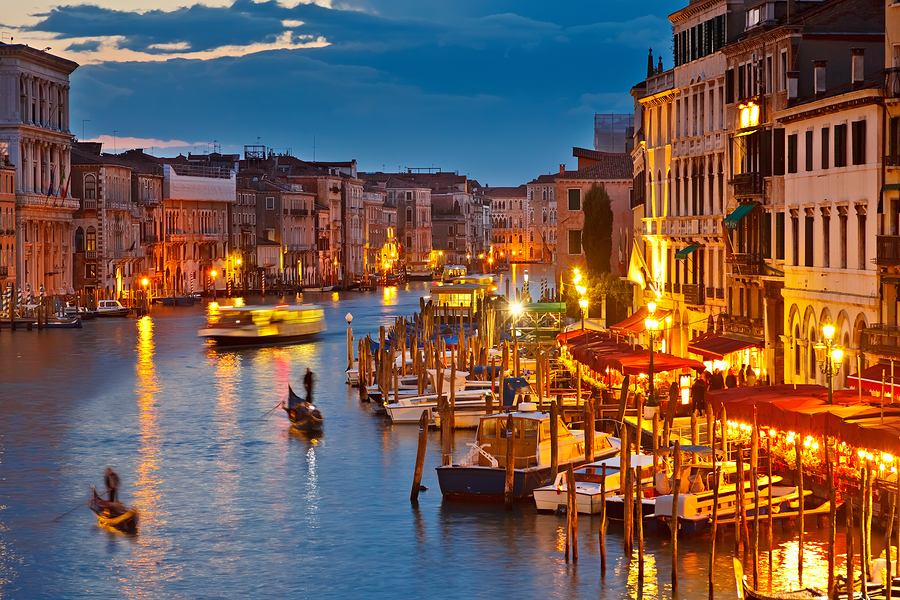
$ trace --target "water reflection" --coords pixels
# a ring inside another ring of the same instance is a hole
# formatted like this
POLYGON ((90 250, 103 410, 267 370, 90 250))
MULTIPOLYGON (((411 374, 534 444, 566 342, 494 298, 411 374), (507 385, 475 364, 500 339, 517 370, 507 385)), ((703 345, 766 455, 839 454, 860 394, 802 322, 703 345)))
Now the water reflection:
POLYGON ((157 410, 157 397, 160 390, 154 362, 155 346, 153 335, 154 331, 154 320, 146 315, 137 321, 138 334, 136 348, 136 393, 138 405, 139 437, 139 460, 135 475, 135 504, 140 510, 140 533, 128 563, 130 579, 123 587, 127 596, 133 598, 150 598, 158 596, 162 582, 177 576, 182 568, 175 563, 163 563, 162 559, 171 549, 172 543, 164 537, 162 531, 168 514, 163 507, 162 489, 164 485, 160 470, 161 452, 161 438, 157 410))

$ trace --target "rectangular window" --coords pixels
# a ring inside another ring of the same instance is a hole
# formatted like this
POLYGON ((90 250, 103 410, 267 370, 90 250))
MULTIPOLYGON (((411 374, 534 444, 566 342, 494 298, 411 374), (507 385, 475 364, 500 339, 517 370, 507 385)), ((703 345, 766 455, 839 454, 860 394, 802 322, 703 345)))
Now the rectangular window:
POLYGON ((97 264, 85 264, 85 279, 93 279, 97 277, 97 264))
POLYGON ((785 215, 782 211, 775 213, 775 256, 776 260, 784 260, 785 256, 785 245, 784 241, 785 228, 784 230, 785 222, 785 215))
POLYGON ((822 214, 822 221, 823 249, 822 251, 823 267, 828 268, 830 267, 830 215, 826 215, 822 214))
POLYGON ((773 214, 769 212, 764 212, 761 222, 761 247, 763 258, 771 258, 772 254, 772 241, 771 239, 773 214))
POLYGON ((845 269, 847 268, 847 215, 842 213, 839 217, 840 259, 840 268, 845 269))
POLYGON ((726 103, 730 104, 734 103, 734 69, 728 69, 726 72, 725 83, 726 103))
POLYGON ((266 197, 266 210, 274 210, 274 197, 266 197))
POLYGON ((798 134, 792 134, 788 136, 787 153, 787 169, 788 173, 797 173, 797 152, 798 134))
POLYGON ((805 139, 806 165, 806 171, 809 172, 813 170, 813 131, 806 131, 805 139))
POLYGON ((773 173, 777 176, 785 174, 785 130, 781 128, 774 129, 773 138, 774 142, 773 143, 773 173))
MULTIPOLYGON (((581 190, 576 188, 568 190, 568 210, 573 211, 581 211, 581 190)), ((577 253, 580 254, 580 251, 577 253)), ((580 241, 579 244, 580 247, 580 241)))
POLYGON ((866 214, 858 214, 858 270, 866 270, 866 214))
POLYGON ((768 94, 773 92, 773 57, 770 55, 766 57, 766 71, 765 76, 766 84, 766 88, 765 92, 768 94))
POLYGON ((792 233, 792 262, 794 266, 799 266, 799 221, 798 217, 793 216, 791 217, 792 233))
POLYGON ((830 141, 830 129, 827 127, 823 127, 821 131, 821 169, 829 169, 829 161, 830 151, 829 147, 830 141))
POLYGON ((787 88, 787 50, 782 50, 780 57, 779 87, 779 91, 785 91, 787 88))
POLYGON ((804 243, 805 249, 804 264, 806 267, 810 267, 814 266, 813 257, 814 242, 813 238, 814 228, 814 217, 809 215, 805 216, 805 228, 804 243))
POLYGON ((900 117, 894 117, 889 120, 888 129, 889 129, 888 142, 888 150, 886 153, 888 157, 888 164, 894 166, 900 166, 900 117))
POLYGON ((582 230, 569 230, 568 247, 568 255, 580 255, 582 252, 581 238, 582 230))
POLYGON ((852 136, 852 165, 858 165, 865 164, 866 124, 865 120, 852 122, 851 138, 852 136))
POLYGON ((846 124, 834 126, 834 163, 835 167, 845 167, 847 164, 847 148, 847 128, 846 124))

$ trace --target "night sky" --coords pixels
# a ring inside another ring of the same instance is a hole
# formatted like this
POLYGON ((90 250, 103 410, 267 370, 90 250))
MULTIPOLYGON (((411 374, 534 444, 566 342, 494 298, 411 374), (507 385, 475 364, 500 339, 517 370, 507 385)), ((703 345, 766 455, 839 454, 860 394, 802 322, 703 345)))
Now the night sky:
POLYGON ((671 28, 667 15, 687 4, 685 0, 568 2, 479 0, 455 0, 443 3, 408 0, 351 0, 347 2, 207 2, 181 6, 183 0, 159 0, 150 11, 138 0, 113 0, 58 6, 39 0, 3 8, 0 38, 4 42, 25 43, 80 63, 72 78, 71 131, 79 138, 103 141, 107 152, 140 146, 159 155, 211 151, 216 140, 222 152, 242 153, 243 145, 260 143, 306 160, 316 159, 341 161, 356 158, 362 171, 433 166, 467 175, 488 186, 517 185, 566 163, 573 169, 572 146, 593 147, 594 112, 632 112, 631 86, 645 78, 648 47, 671 68, 671 28))

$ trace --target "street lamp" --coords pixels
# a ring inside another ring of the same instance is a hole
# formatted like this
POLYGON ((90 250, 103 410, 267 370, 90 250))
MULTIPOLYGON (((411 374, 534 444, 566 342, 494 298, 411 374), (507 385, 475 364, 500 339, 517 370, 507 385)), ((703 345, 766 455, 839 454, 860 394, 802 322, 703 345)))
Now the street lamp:
POLYGON ((587 299, 582 297, 579 301, 579 305, 581 309, 581 317, 582 315, 581 324, 581 328, 582 334, 584 331, 585 314, 589 303, 587 299))
POLYGON ((210 275, 212 280, 212 284, 214 300, 216 299, 216 285, 215 280, 217 276, 217 271, 214 269, 210 271, 210 275))
POLYGON ((817 342, 814 347, 817 362, 822 373, 826 376, 828 383, 828 405, 833 404, 833 377, 838 373, 843 357, 843 350, 834 342, 835 327, 829 324, 822 327, 822 332, 825 342, 817 342))
POLYGON ((515 377, 519 377, 518 350, 518 344, 516 334, 516 323, 520 314, 522 313, 522 305, 516 301, 510 307, 513 317, 511 326, 514 348, 514 373, 515 377))
POLYGON ((645 326, 649 333, 649 390, 648 401, 654 397, 654 336, 660 325, 659 320, 655 318, 654 314, 656 309, 656 304, 652 301, 648 306, 649 315, 645 320, 645 326))

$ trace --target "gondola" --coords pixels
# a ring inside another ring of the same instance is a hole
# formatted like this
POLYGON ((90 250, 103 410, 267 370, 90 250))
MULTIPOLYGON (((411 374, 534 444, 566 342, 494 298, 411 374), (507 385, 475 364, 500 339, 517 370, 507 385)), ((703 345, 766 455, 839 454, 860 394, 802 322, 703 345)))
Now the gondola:
POLYGON ((111 502, 104 500, 97 494, 96 489, 92 487, 92 497, 89 503, 89 507, 97 516, 99 526, 115 529, 124 533, 131 534, 138 534, 139 513, 137 509, 131 507, 130 509, 119 502, 111 502))
POLYGON ((324 420, 322 415, 318 408, 295 394, 289 384, 287 402, 282 406, 287 413, 290 419, 292 427, 300 431, 308 432, 321 431, 324 420))

